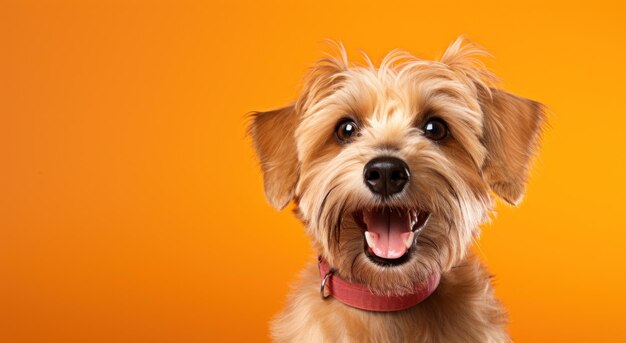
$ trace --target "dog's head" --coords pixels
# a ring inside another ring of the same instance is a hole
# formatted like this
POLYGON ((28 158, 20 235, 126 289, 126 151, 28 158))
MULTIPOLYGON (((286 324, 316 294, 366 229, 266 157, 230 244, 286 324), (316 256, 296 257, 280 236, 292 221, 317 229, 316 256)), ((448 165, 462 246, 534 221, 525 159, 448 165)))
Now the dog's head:
POLYGON ((463 257, 479 229, 479 224, 487 219, 492 205, 491 191, 511 204, 517 204, 523 196, 529 168, 544 117, 542 105, 495 88, 494 79, 474 57, 482 52, 460 38, 450 46, 440 61, 425 61, 402 52, 392 52, 376 68, 368 61, 364 66, 350 65, 341 46, 339 57, 320 61, 308 76, 302 94, 294 104, 281 109, 254 114, 250 129, 263 172, 266 196, 274 207, 281 209, 295 199, 297 214, 305 225, 317 250, 345 279, 366 284, 376 292, 400 294, 413 289, 413 285, 434 271, 445 272, 463 257))

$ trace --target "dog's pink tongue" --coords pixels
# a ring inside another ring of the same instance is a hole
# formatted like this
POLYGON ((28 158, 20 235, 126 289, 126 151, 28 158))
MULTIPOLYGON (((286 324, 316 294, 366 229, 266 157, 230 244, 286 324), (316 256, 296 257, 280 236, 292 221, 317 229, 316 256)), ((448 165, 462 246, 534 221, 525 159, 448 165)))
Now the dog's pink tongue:
POLYGON ((366 239, 369 246, 374 254, 382 258, 391 259, 399 258, 405 254, 407 250, 407 244, 405 243, 408 239, 412 239, 410 223, 410 219, 407 211, 403 211, 384 209, 374 209, 363 211, 363 219, 367 227, 366 239))

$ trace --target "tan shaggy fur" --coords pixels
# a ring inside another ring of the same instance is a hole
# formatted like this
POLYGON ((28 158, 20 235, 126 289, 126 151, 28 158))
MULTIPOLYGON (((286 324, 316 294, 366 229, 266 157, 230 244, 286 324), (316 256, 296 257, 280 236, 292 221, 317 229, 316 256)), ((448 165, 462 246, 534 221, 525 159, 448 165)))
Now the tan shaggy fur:
POLYGON ((493 205, 492 192, 511 204, 518 204, 524 193, 530 165, 544 118, 542 105, 496 88, 496 80, 476 58, 485 53, 466 40, 458 39, 447 50, 439 62, 423 60, 401 51, 391 52, 377 68, 367 57, 363 66, 350 63, 342 46, 337 46, 338 54, 318 62, 308 75, 301 95, 294 104, 278 110, 256 113, 250 125, 250 132, 263 170, 266 196, 274 208, 281 209, 294 200, 296 215, 304 224, 318 254, 324 257, 344 280, 365 284, 376 294, 405 294, 434 271, 441 272, 442 280, 436 291, 422 303, 404 311, 377 313, 351 308, 331 298, 322 301, 319 294, 320 280, 316 262, 311 261, 290 297, 287 307, 271 324, 272 338, 279 342, 507 342, 505 311, 494 297, 489 275, 469 248, 479 233, 479 225, 487 220, 493 205), (380 207, 417 208, 430 211, 430 219, 415 241, 415 249, 407 262, 396 266, 381 266, 370 261, 364 252, 363 231, 351 214, 360 209, 380 207), (363 168, 368 161, 381 156, 391 156, 404 160, 412 176, 402 192, 386 198, 376 197, 363 182, 363 168), (450 135, 442 141, 429 141, 422 130, 424 123, 434 116, 445 120, 450 135), (340 144, 334 135, 337 123, 348 116, 358 124, 358 135, 347 144, 340 144))

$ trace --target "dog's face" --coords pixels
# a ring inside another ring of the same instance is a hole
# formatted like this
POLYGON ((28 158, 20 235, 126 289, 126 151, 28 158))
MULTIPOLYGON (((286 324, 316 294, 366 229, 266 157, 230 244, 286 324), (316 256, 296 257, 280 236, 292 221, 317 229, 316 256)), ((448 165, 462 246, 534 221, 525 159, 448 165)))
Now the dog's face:
POLYGON ((479 224, 487 219, 492 204, 491 191, 515 205, 523 195, 529 165, 544 116, 539 104, 490 87, 491 77, 471 56, 476 50, 459 40, 450 46, 441 61, 423 61, 403 53, 390 54, 380 66, 350 66, 345 57, 321 61, 309 76, 301 96, 294 105, 278 110, 256 114, 251 126, 251 132, 264 172, 266 194, 270 202, 279 210, 295 199, 297 205, 296 212, 305 225, 318 251, 345 279, 366 284, 374 291, 400 294, 413 289, 413 285, 435 271, 446 272, 462 259, 478 230, 479 224))

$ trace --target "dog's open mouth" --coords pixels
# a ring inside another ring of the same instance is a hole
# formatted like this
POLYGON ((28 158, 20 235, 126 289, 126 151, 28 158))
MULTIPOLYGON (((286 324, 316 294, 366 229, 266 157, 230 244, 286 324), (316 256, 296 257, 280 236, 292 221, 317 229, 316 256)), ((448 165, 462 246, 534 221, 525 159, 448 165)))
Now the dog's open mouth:
POLYGON ((365 253, 374 263, 385 266, 390 266, 399 265, 407 261, 415 243, 415 240, 426 223, 430 215, 429 212, 416 209, 408 209, 389 207, 379 208, 363 209, 354 213, 354 217, 364 231, 365 247, 365 253))

